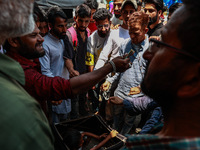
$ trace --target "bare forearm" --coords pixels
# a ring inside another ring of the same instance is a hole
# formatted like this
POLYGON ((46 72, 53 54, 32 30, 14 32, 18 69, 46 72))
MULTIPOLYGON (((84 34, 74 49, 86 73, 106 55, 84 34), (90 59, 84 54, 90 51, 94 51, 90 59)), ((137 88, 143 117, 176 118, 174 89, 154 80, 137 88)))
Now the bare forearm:
POLYGON ((75 70, 73 68, 73 64, 71 59, 65 59, 65 65, 69 71, 70 72, 71 70, 75 70))
POLYGON ((113 68, 112 67, 109 62, 108 64, 107 64, 103 67, 97 70, 93 71, 89 73, 83 74, 79 76, 75 77, 71 79, 70 80, 71 87, 72 89, 72 93, 74 94, 78 94, 80 93, 88 90, 97 83, 101 81, 107 74, 111 72, 113 68))
POLYGON ((88 66, 88 72, 92 72, 94 70, 94 66, 88 66))
POLYGON ((111 138, 112 138, 110 134, 108 136, 95 147, 93 148, 96 150, 97 150, 107 143, 111 138))

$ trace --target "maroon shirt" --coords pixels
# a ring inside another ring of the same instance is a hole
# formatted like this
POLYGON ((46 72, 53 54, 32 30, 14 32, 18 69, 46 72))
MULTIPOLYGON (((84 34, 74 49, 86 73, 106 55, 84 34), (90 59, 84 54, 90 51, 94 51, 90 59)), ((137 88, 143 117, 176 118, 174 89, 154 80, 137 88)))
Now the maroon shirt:
POLYGON ((41 73, 40 65, 38 59, 34 60, 34 62, 29 60, 22 56, 13 52, 7 52, 6 54, 10 57, 19 62, 23 69, 25 73, 25 85, 24 87, 26 91, 38 101, 41 105, 44 111, 46 111, 45 108, 44 104, 45 100, 58 100, 71 98, 73 96, 69 80, 59 77, 48 77, 42 74, 41 73))

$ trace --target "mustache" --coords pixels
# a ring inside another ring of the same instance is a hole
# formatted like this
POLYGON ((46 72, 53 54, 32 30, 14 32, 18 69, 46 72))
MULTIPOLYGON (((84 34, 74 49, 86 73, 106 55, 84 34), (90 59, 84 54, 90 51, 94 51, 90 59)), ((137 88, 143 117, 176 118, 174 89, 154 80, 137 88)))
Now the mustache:
POLYGON ((42 47, 43 47, 42 43, 44 42, 37 42, 35 45, 36 47, 40 45, 42 45, 42 47))

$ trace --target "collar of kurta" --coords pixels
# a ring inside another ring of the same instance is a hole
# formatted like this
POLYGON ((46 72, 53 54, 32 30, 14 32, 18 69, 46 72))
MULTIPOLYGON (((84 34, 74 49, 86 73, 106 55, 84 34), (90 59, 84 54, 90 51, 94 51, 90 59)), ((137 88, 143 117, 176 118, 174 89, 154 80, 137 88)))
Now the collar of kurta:
POLYGON ((37 59, 35 59, 32 61, 22 56, 17 53, 8 51, 6 54, 7 55, 15 60, 20 63, 20 64, 24 70, 27 68, 38 68, 39 66, 38 67, 39 63, 39 60, 37 59))

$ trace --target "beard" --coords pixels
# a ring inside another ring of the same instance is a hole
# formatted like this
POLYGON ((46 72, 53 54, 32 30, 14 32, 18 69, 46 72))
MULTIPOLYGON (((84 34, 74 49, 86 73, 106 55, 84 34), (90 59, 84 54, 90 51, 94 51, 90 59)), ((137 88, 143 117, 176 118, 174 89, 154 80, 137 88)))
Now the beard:
POLYGON ((52 28, 52 31, 54 35, 60 39, 64 39, 66 37, 66 33, 64 32, 60 32, 54 28, 52 28))
MULTIPOLYGON (((155 71, 151 73, 148 72, 149 64, 148 62, 147 65, 145 73, 143 80, 141 84, 141 88, 144 94, 148 96, 158 103, 162 108, 164 114, 168 114, 168 113, 172 108, 174 105, 175 99, 178 97, 176 96, 177 90, 178 88, 176 83, 178 79, 174 74, 175 71, 169 71, 169 68, 166 68, 155 72, 155 71)), ((174 66, 173 68, 175 68, 174 66)))
POLYGON ((33 59, 42 57, 46 54, 45 53, 44 49, 40 51, 37 50, 37 47, 43 43, 36 43, 34 48, 28 47, 30 46, 24 43, 24 42, 19 39, 19 42, 21 46, 19 50, 19 54, 24 57, 28 59, 33 59))
POLYGON ((117 18, 120 18, 121 14, 115 14, 116 19, 117 18))
POLYGON ((105 33, 104 33, 100 31, 98 31, 99 36, 103 38, 107 36, 110 31, 110 27, 108 30, 107 29, 105 33))
POLYGON ((84 32, 86 31, 86 28, 84 27, 79 27, 79 29, 78 27, 79 31, 84 32))
POLYGON ((157 21, 158 13, 157 13, 155 17, 151 18, 150 16, 149 25, 148 23, 149 26, 153 24, 157 21))

